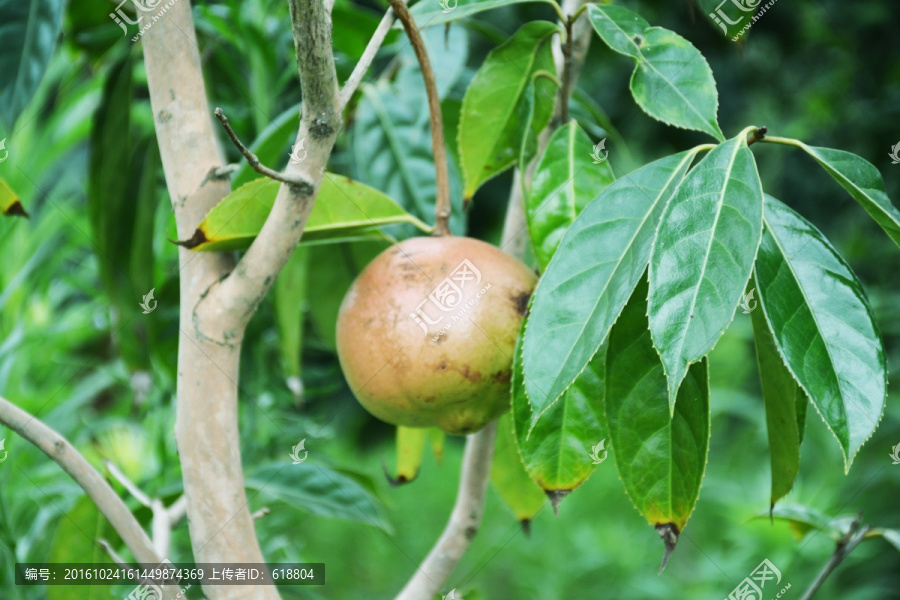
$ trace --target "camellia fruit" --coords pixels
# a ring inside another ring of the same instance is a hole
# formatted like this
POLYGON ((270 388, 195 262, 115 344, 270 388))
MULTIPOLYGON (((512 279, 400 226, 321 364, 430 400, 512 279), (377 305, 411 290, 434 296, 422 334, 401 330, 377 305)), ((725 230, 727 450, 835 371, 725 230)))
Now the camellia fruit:
POLYGON ((410 427, 438 427, 452 434, 474 433, 510 407, 509 388, 515 342, 536 278, 527 266, 493 246, 471 238, 444 236, 411 238, 389 248, 373 260, 354 281, 342 303, 337 320, 337 349, 342 369, 355 396, 370 413, 388 423, 410 427))

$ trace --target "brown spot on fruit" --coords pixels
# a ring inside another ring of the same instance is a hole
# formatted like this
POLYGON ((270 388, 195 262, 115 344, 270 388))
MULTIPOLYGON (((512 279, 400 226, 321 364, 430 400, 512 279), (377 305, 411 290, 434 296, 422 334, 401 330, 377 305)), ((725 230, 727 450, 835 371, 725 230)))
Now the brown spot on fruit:
POLYGON ((515 308, 519 315, 524 316, 526 313, 531 294, 530 290, 529 292, 525 293, 520 293, 512 295, 511 299, 515 308))
POLYGON ((346 379, 360 403, 375 416, 391 424, 412 427, 435 426, 455 435, 476 431, 508 409, 513 348, 523 314, 537 279, 525 265, 484 242, 465 237, 443 236, 408 239, 380 254, 363 270, 346 295, 340 309, 337 324, 337 351, 346 379))

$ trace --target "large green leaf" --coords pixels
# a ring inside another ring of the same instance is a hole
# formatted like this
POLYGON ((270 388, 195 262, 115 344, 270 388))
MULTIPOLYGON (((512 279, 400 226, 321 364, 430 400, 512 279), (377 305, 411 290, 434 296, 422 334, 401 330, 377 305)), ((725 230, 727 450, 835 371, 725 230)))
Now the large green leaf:
POLYGON ((801 385, 840 444, 848 471, 855 454, 876 428, 882 414, 886 392, 886 359, 883 344, 862 286, 850 268, 819 230, 790 208, 772 197, 766 197, 765 229, 755 269, 761 304, 773 332, 780 353, 796 381, 801 385))
POLYGON ((103 285, 113 310, 112 326, 116 331, 121 324, 126 330, 115 332, 118 349, 130 369, 145 370, 150 369, 150 352, 154 319, 144 318, 139 304, 141 297, 155 290, 154 278, 153 225, 159 196, 157 185, 160 161, 157 145, 142 129, 141 120, 132 117, 134 59, 128 54, 123 60, 114 62, 107 73, 101 102, 97 108, 91 135, 87 190, 87 212, 90 219, 91 235, 103 285))
MULTIPOLYGON (((400 54, 400 68, 393 81, 382 79, 364 86, 355 115, 351 138, 353 175, 357 179, 387 194, 413 215, 428 223, 434 223, 436 194, 435 172, 428 104, 418 63, 410 49, 400 54)), ((440 75, 437 83, 439 95, 444 98, 464 71, 468 46, 465 29, 451 27, 446 43, 442 30, 425 31, 423 37, 434 68, 440 75)), ((462 180, 449 140, 448 144, 450 185, 452 210, 450 225, 455 236, 465 233, 465 218, 462 207, 462 180)), ((396 237, 408 237, 416 233, 413 227, 403 226, 396 237)))
MULTIPOLYGON (((429 227, 407 212, 390 198, 377 190, 342 176, 325 172, 316 200, 305 227, 301 243, 310 243, 331 240, 343 240, 353 237, 383 237, 378 227, 398 223, 409 223, 426 232, 430 231, 429 227)), ((274 204, 280 183, 263 177, 241 187, 227 196, 206 215, 190 240, 179 242, 183 246, 198 251, 220 251, 246 249, 260 232, 274 204)))
POLYGON ((586 207, 567 231, 536 289, 529 327, 525 333, 523 351, 526 390, 534 410, 533 420, 554 403, 575 380, 595 354, 644 271, 650 254, 653 237, 664 206, 678 186, 699 148, 695 148, 651 163, 623 177, 602 191, 598 197, 586 207))
POLYGON ((590 456, 591 448, 602 442, 607 437, 604 413, 604 392, 605 350, 601 349, 556 403, 540 416, 532 428, 533 409, 525 388, 522 367, 522 350, 524 334, 529 319, 524 320, 515 351, 516 360, 511 386, 513 422, 516 439, 527 473, 546 493, 556 510, 562 498, 585 482, 596 467, 590 456))
POLYGON ((317 516, 368 524, 390 532, 391 528, 387 520, 381 503, 354 478, 323 465, 309 463, 291 464, 285 452, 285 461, 260 466, 251 472, 245 480, 246 487, 257 492, 260 497, 281 501, 293 507, 317 516))
POLYGON ((498 419, 493 461, 491 467, 491 483, 498 494, 527 532, 530 521, 542 510, 548 498, 529 476, 525 469, 519 454, 513 430, 513 420, 510 413, 506 413, 498 419))
POLYGON ((709 436, 709 393, 707 360, 703 360, 691 366, 679 391, 674 413, 670 416, 666 378, 660 358, 653 346, 648 328, 646 296, 648 288, 643 278, 610 333, 607 351, 606 384, 606 413, 613 447, 620 476, 635 506, 662 537, 667 547, 666 558, 670 554, 696 503, 707 460, 709 436))
POLYGON ((712 72, 704 57, 690 42, 672 31, 658 27, 652 27, 639 15, 620 6, 591 4, 588 9, 589 19, 600 37, 612 50, 633 58, 636 64, 630 83, 632 94, 638 105, 651 117, 674 126, 706 132, 719 140, 725 139, 717 122, 718 95, 712 72))
MULTIPOLYGON (((420 29, 448 23, 452 21, 469 17, 480 12, 524 2, 552 2, 552 0, 442 0, 418 1, 410 10, 417 24, 420 29)), ((401 26, 398 22, 397 27, 401 26)))
POLYGON ((783 142, 800 147, 816 160, 869 214, 896 244, 900 247, 900 213, 886 194, 885 185, 881 174, 875 166, 861 157, 846 151, 820 147, 809 146, 798 140, 775 138, 783 142))
MULTIPOLYGON (((469 85, 463 101, 459 127, 459 150, 465 183, 464 197, 469 200, 481 184, 515 164, 519 152, 522 146, 521 115, 525 112, 520 109, 521 103, 528 100, 525 94, 535 72, 539 70, 555 73, 549 40, 560 28, 547 21, 532 21, 522 26, 507 42, 491 51, 469 85)), ((540 77, 534 84, 534 110, 530 125, 535 132, 540 132, 548 123, 552 113, 555 95, 552 82, 540 77)))
MULTIPOLYGON (((761 386, 765 409, 770 453, 772 486, 770 500, 770 507, 789 492, 799 471, 800 450, 805 424, 807 398, 785 365, 777 349, 775 340, 763 313, 755 304, 750 307, 749 302, 761 386)), ((756 289, 755 278, 751 278, 749 297, 756 289)))
POLYGON ((29 1, 5 0, 0 2, 0 69, 5 83, 0 88, 0 125, 11 130, 16 120, 35 92, 47 68, 61 30, 62 17, 64 13, 64 2, 60 0, 33 0, 29 1))
POLYGON ((608 161, 597 163, 591 158, 592 141, 574 120, 557 129, 552 135, 533 175, 531 188, 527 194, 526 209, 529 231, 540 266, 545 269, 567 229, 590 201, 616 179, 608 161))
POLYGON ((686 177, 663 213, 650 258, 649 319, 654 343, 661 355, 668 379, 670 405, 674 407, 677 391, 689 365, 699 360, 711 350, 732 319, 749 277, 760 241, 762 225, 763 193, 754 158, 746 143, 746 136, 743 132, 736 137, 714 148, 686 177))

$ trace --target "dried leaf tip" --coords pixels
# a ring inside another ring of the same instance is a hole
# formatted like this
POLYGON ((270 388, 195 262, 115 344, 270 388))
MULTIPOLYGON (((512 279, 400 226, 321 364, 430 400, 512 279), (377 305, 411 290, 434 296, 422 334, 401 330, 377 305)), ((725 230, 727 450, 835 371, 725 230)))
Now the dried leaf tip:
POLYGON ((558 517, 558 508, 561 500, 569 494, 572 490, 545 490, 545 493, 548 497, 550 501, 554 511, 554 515, 558 517))
POLYGON ((658 572, 661 574, 665 568, 674 550, 678 540, 679 530, 677 526, 671 523, 655 525, 655 528, 664 542, 665 548, 665 553, 658 572))

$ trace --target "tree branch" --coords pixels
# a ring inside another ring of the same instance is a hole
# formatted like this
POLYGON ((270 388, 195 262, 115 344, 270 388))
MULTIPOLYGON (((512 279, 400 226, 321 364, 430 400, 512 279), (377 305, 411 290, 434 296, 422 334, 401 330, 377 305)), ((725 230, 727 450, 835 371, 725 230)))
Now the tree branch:
POLYGON ((562 11, 565 16, 578 15, 570 26, 562 23, 571 34, 570 59, 568 60, 558 37, 554 37, 552 47, 557 73, 563 73, 561 90, 557 97, 554 113, 549 125, 539 135, 537 153, 523 175, 516 167, 513 174, 513 181, 504 224, 504 231, 509 237, 505 239, 502 248, 513 256, 520 257, 524 256, 529 243, 522 185, 529 186, 538 158, 542 155, 546 148, 553 130, 562 123, 567 113, 568 98, 575 88, 588 51, 592 35, 591 25, 587 18, 579 13, 590 0, 563 0, 562 11), (563 96, 567 97, 565 105, 561 100, 563 96))
POLYGON ((449 520, 440 538, 419 568, 395 600, 420 600, 434 597, 440 590, 475 536, 481 523, 485 496, 489 480, 497 424, 496 420, 486 425, 481 431, 468 436, 462 465, 458 495, 449 520))
MULTIPOLYGON (((195 253, 181 247, 180 252, 180 327, 175 434, 183 475, 187 513, 194 560, 199 563, 265 563, 258 543, 245 492, 239 440, 237 401, 240 345, 222 346, 195 334, 194 309, 205 291, 231 271, 234 264, 228 253, 195 253)), ((207 213, 230 192, 229 180, 208 176, 224 165, 207 101, 190 1, 179 0, 145 34, 142 39, 153 118, 169 192, 173 205, 180 239, 188 239, 207 213)), ((273 586, 213 586, 203 589, 209 600, 274 600, 280 597, 273 586)))
POLYGON ((451 212, 448 164, 445 145, 440 102, 435 80, 435 76, 428 57, 426 47, 413 18, 410 13, 404 0, 389 0, 394 12, 402 23, 417 57, 425 85, 428 100, 432 134, 432 146, 435 163, 436 183, 436 221, 433 235, 437 236, 448 235, 451 212))
MULTIPOLYGON (((113 527, 137 561, 142 563, 159 564, 162 560, 161 556, 156 552, 150 539, 123 501, 106 481, 71 444, 68 440, 38 419, 0 396, 0 422, 17 433, 37 447, 74 479, 113 527)), ((178 591, 167 585, 166 591, 167 598, 174 598, 178 591)))
POLYGON ((340 92, 339 110, 343 112, 362 80, 369 68, 388 33, 389 33, 394 22, 394 15, 393 10, 389 8, 383 17, 372 37, 368 43, 364 52, 344 86, 340 92))
POLYGON ((861 513, 852 523, 849 529, 842 539, 838 541, 834 552, 816 578, 804 594, 800 600, 811 600, 821 587, 827 578, 856 547, 863 541, 871 528, 861 524, 861 513))
POLYGON ((300 187, 287 184, 280 185, 273 208, 262 230, 234 270, 222 280, 213 284, 197 306, 194 315, 196 331, 201 338, 229 347, 239 345, 244 329, 281 269, 299 242, 318 190, 335 140, 341 125, 338 109, 338 91, 331 39, 331 24, 322 0, 290 0, 292 24, 303 95, 303 109, 296 143, 306 142, 307 156, 302 162, 290 161, 283 175, 292 180, 303 180, 312 185, 300 187))

